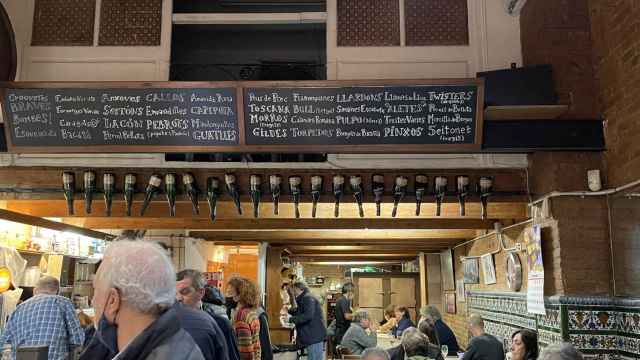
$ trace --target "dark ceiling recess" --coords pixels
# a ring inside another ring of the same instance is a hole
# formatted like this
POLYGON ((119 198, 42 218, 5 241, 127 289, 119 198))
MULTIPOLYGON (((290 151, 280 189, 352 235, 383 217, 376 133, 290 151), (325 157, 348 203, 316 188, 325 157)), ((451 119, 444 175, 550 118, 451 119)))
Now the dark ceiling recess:
POLYGON ((9 18, 2 4, 0 2, 0 81, 13 81, 15 78, 17 66, 16 45, 13 29, 9 18))
POLYGON ((171 66, 170 79, 176 81, 225 81, 248 80, 326 80, 326 32, 324 24, 278 24, 276 25, 177 25, 173 27, 171 66))
POLYGON ((326 0, 228 0, 176 0, 174 3, 174 13, 254 13, 277 12, 281 13, 290 12, 322 12, 326 11, 326 0))

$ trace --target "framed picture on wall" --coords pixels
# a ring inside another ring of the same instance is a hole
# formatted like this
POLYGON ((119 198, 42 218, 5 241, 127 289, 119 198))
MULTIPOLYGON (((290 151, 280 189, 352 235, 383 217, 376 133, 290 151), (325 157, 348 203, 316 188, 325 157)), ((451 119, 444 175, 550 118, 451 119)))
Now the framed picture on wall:
POLYGON ((455 292, 449 292, 445 293, 445 304, 446 312, 450 314, 456 314, 456 296, 455 292))
POLYGON ((452 251, 451 249, 441 250, 440 256, 441 260, 440 262, 442 279, 443 290, 455 290, 454 270, 453 266, 452 251))
POLYGON ((466 298, 464 281, 460 279, 461 280, 456 280, 456 295, 458 299, 459 302, 466 302, 466 298))
POLYGON ((479 284, 479 258, 466 258, 463 262, 463 266, 464 274, 463 276, 465 284, 479 284))
POLYGON ((486 254, 481 257, 482 268, 484 280, 485 285, 496 284, 496 275, 495 268, 493 260, 493 254, 486 254))

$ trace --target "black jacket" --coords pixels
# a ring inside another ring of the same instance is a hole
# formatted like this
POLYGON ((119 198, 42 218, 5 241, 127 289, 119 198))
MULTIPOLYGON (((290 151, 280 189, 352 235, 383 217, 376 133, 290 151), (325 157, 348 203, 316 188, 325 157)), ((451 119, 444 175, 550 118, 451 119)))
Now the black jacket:
MULTIPOLYGON (((191 336, 181 327, 176 310, 172 308, 163 313, 159 318, 140 334, 129 344, 119 356, 118 360, 204 360, 202 353, 191 336)), ((116 354, 111 353, 95 336, 89 346, 80 356, 80 360, 111 360, 116 354)))
POLYGON ((271 342, 270 338, 268 318, 266 312, 262 307, 258 307, 258 316, 260 324, 260 334, 259 334, 261 349, 261 360, 273 360, 273 351, 271 342))
POLYGON ((226 348, 227 346, 229 360, 240 360, 240 356, 238 348, 237 340, 231 323, 228 318, 217 313, 215 311, 212 307, 203 306, 203 310, 211 316, 221 330, 226 342, 226 348))
POLYGON ((288 310, 292 316, 290 322, 295 324, 297 333, 297 344, 304 346, 312 345, 324 341, 326 337, 326 329, 323 318, 323 313, 320 304, 317 299, 306 290, 296 298, 297 308, 288 310))
MULTIPOLYGON (((387 349, 387 351, 390 357, 390 360, 405 360, 405 354, 404 349, 402 345, 398 345, 398 346, 387 349)), ((429 349, 427 354, 420 354, 429 358, 439 360, 445 360, 440 350, 437 345, 432 344, 428 344, 429 349)))
POLYGON ((222 330, 218 326, 214 320, 209 315, 203 311, 189 308, 181 304, 176 304, 176 308, 182 328, 188 332, 197 344, 206 360, 229 360, 227 347, 222 330))

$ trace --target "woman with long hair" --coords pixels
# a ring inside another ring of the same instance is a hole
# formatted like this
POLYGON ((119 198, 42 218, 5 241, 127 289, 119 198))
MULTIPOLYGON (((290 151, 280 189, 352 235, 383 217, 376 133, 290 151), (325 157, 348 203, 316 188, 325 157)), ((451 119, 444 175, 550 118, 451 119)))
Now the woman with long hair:
POLYGON ((261 360, 260 333, 260 322, 257 309, 259 302, 259 297, 256 285, 249 279, 238 277, 234 277, 229 280, 226 287, 227 296, 232 297, 233 301, 237 303, 231 314, 231 321, 237 340, 241 360, 261 360))
POLYGON ((380 322, 380 326, 378 329, 378 333, 389 334, 394 327, 396 327, 397 323, 395 312, 395 305, 391 304, 385 309, 384 314, 384 319, 380 322))
POLYGON ((403 306, 398 306, 395 311, 397 323, 397 325, 395 330, 395 334, 398 338, 402 336, 403 331, 411 327, 415 327, 415 325, 411 319, 411 317, 408 308, 403 306))
POLYGON ((527 329, 522 329, 515 332, 512 336, 512 343, 511 348, 512 360, 537 360, 539 353, 538 342, 538 338, 537 333, 531 330, 527 329))

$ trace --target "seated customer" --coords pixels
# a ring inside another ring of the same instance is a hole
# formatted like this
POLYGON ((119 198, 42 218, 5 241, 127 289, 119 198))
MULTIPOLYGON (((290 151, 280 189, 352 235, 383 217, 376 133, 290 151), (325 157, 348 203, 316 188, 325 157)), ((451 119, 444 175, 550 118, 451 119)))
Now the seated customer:
POLYGON ((377 346, 377 338, 374 324, 370 320, 368 312, 362 310, 358 310, 353 315, 352 321, 350 326, 344 335, 341 342, 342 347, 346 348, 352 355, 360 355, 365 349, 377 346))
POLYGON ((439 349, 431 347, 427 336, 419 331, 415 328, 408 328, 403 334, 401 342, 401 346, 403 347, 406 359, 413 360, 436 359, 442 359, 442 355, 439 350, 439 349))
POLYGON ((537 332, 527 329, 522 329, 515 332, 512 336, 512 341, 511 350, 512 360, 537 360, 539 355, 538 340, 537 332))
POLYGON ((379 333, 387 334, 391 332, 393 328, 397 326, 397 320, 395 316, 395 305, 391 304, 385 310, 384 316, 384 320, 380 322, 380 326, 378 330, 379 333))
POLYGON ((364 351, 361 356, 361 360, 391 360, 387 351, 379 347, 375 347, 373 348, 369 348, 364 351))
POLYGON ((539 358, 541 360, 583 360, 582 354, 575 349, 571 343, 563 343, 557 344, 550 345, 544 349, 539 358))
POLYGON ((435 330, 435 326, 431 321, 424 319, 418 322, 418 330, 424 334, 429 338, 430 343, 438 347, 439 350, 440 346, 440 343, 435 330))
POLYGON ((396 318, 398 322, 395 332, 396 337, 401 337, 404 330, 410 327, 415 327, 415 325, 412 321, 408 309, 405 307, 397 307, 395 311, 396 318))
POLYGON ((420 310, 421 320, 427 320, 434 324, 436 335, 440 342, 440 345, 447 345, 448 349, 448 356, 457 356, 457 353, 460 349, 455 336, 453 332, 442 319, 440 312, 434 305, 430 305, 425 307, 420 310))
POLYGON ((464 355, 463 360, 504 360, 504 351, 503 344, 495 337, 485 333, 483 320, 481 316, 477 314, 472 314, 469 318, 468 322, 469 330, 473 336, 464 355))
POLYGON ((439 347, 431 342, 430 344, 428 337, 423 332, 412 327, 405 330, 402 337, 401 345, 388 349, 391 360, 405 360, 405 350, 404 343, 414 341, 409 339, 420 339, 421 343, 426 341, 426 344, 422 345, 420 355, 429 358, 429 359, 444 360, 439 347), (416 333, 423 335, 424 336, 416 335, 416 333))

